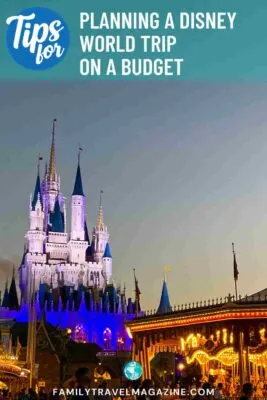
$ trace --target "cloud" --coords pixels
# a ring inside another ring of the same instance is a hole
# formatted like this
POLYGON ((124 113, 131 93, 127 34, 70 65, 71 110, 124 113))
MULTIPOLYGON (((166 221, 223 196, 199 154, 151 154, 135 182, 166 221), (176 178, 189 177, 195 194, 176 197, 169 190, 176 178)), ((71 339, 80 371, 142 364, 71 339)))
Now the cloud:
POLYGON ((18 257, 14 257, 14 259, 13 260, 9 260, 1 258, 0 259, 0 275, 2 279, 11 278, 14 264, 15 266, 16 276, 17 274, 17 266, 19 265, 19 261, 18 257))

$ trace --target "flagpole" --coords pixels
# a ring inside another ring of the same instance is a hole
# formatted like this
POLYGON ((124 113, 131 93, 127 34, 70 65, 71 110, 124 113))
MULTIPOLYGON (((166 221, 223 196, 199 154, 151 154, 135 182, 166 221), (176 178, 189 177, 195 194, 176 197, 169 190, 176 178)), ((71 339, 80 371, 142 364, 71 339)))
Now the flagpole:
POLYGON ((238 300, 237 287, 237 281, 235 278, 235 292, 236 302, 238 300))

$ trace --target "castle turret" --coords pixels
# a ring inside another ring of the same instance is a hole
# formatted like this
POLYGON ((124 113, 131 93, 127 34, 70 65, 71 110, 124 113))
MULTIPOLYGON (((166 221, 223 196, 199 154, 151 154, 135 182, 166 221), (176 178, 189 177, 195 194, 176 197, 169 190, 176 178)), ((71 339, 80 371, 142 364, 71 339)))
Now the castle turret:
POLYGON ((71 228, 71 240, 85 240, 85 233, 84 229, 85 225, 85 195, 84 195, 82 182, 80 164, 80 152, 78 158, 78 162, 75 181, 74 187, 72 195, 72 205, 71 228))
POLYGON ((167 285, 165 277, 164 279, 162 289, 161 297, 159 306, 157 312, 157 314, 162 314, 170 312, 172 310, 169 298, 168 290, 167 285))
POLYGON ((52 139, 50 151, 50 156, 48 170, 45 177, 46 181, 47 196, 46 200, 47 204, 47 213, 53 211, 54 209, 55 201, 57 196, 58 196, 60 189, 60 178, 58 174, 57 175, 56 164, 56 160, 55 141, 55 137, 56 119, 53 120, 52 135, 52 139))
POLYGON ((111 249, 109 244, 107 241, 106 245, 102 261, 103 261, 103 272, 107 282, 108 284, 112 274, 112 260, 111 249))
POLYGON ((9 299, 8 284, 8 280, 6 280, 5 288, 2 304, 1 306, 4 308, 8 308, 9 306, 9 299))
POLYGON ((102 200, 103 191, 101 189, 100 194, 100 199, 98 213, 97 223, 93 230, 93 239, 92 241, 94 245, 94 247, 92 250, 94 254, 94 259, 96 262, 100 262, 104 254, 106 246, 107 243, 109 238, 109 234, 107 228, 107 227, 104 223, 103 211, 102 200))
POLYGON ((13 267, 13 273, 10 287, 9 292, 9 309, 12 310, 18 310, 19 306, 17 291, 15 279, 15 267, 13 267))
POLYGON ((38 168, 36 182, 33 196, 30 201, 30 217, 29 215, 30 228, 26 235, 28 242, 28 249, 29 253, 43 254, 43 250, 44 242, 46 236, 44 230, 44 220, 43 203, 41 191, 40 177, 39 164, 39 159, 38 162, 38 168))
POLYGON ((81 174, 80 163, 80 151, 79 149, 78 159, 78 163, 74 187, 72 195, 72 206, 71 229, 71 239, 69 243, 70 255, 70 261, 77 263, 84 263, 86 256, 86 250, 88 247, 88 242, 85 238, 85 197, 83 189, 81 174))

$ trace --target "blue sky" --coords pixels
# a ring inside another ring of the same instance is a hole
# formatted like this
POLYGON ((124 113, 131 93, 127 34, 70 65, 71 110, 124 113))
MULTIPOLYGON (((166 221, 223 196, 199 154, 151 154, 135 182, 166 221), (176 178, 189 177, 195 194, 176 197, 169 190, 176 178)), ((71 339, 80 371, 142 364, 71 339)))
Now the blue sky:
MULTIPOLYGON (((0 258, 16 262, 22 255, 25 232, 28 226, 28 213, 29 195, 33 191, 36 174, 36 162, 39 151, 45 159, 49 153, 52 119, 58 117, 56 138, 57 168, 61 177, 62 189, 69 202, 75 178, 78 144, 84 148, 81 165, 84 188, 87 196, 87 216, 90 229, 95 222, 100 189, 104 190, 104 216, 110 232, 113 255, 113 268, 115 281, 126 285, 129 297, 133 295, 133 283, 132 268, 135 267, 140 284, 143 308, 156 308, 160 296, 164 265, 172 266, 167 278, 172 304, 224 296, 233 291, 231 242, 235 241, 240 274, 239 288, 242 295, 265 288, 267 252, 267 102, 266 97, 267 85, 164 82, 95 82, 83 84, 27 83, 1 84, 0 113, 1 128, 0 175, 1 192, 0 201, 0 258)), ((2 269, 1 278, 5 279, 7 268, 0 262, 2 269)))

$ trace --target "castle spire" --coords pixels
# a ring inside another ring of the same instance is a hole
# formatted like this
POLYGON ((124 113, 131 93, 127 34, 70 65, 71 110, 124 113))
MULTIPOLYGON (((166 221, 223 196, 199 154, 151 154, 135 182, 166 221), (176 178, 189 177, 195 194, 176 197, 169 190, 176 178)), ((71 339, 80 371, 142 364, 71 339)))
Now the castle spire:
POLYGON ((52 136, 52 140, 50 153, 49 168, 49 180, 52 181, 56 181, 57 176, 56 171, 56 165, 55 146, 55 128, 57 119, 54 119, 53 121, 52 136))
POLYGON ((99 227, 103 227, 104 225, 103 209, 102 204, 102 196, 104 192, 103 191, 102 189, 100 192, 100 198, 98 214, 97 222, 97 226, 99 227))
POLYGON ((84 196, 82 181, 81 175, 80 162, 80 153, 82 149, 79 146, 78 155, 78 162, 76 176, 75 180, 74 189, 72 195, 73 196, 84 196))
POLYGON ((135 272, 135 268, 133 268, 134 279, 135 287, 135 314, 138 315, 141 310, 140 303, 140 298, 141 292, 139 288, 138 280, 137 280, 135 272))
POLYGON ((169 298, 168 290, 165 276, 164 278, 160 302, 157 312, 157 314, 163 314, 171 311, 172 310, 169 298))
POLYGON ((8 285, 8 280, 7 278, 5 285, 5 289, 2 303, 2 307, 4 308, 8 308, 9 306, 9 300, 8 285))
POLYGON ((19 308, 19 304, 18 299, 16 286, 15 279, 15 266, 13 266, 13 271, 11 283, 8 295, 9 303, 8 305, 10 310, 16 310, 19 308))
POLYGON ((37 175, 35 187, 34 194, 32 200, 32 209, 34 210, 39 197, 40 197, 40 201, 42 205, 41 187, 40 174, 40 162, 42 159, 42 158, 39 154, 38 158, 37 169, 37 175))

